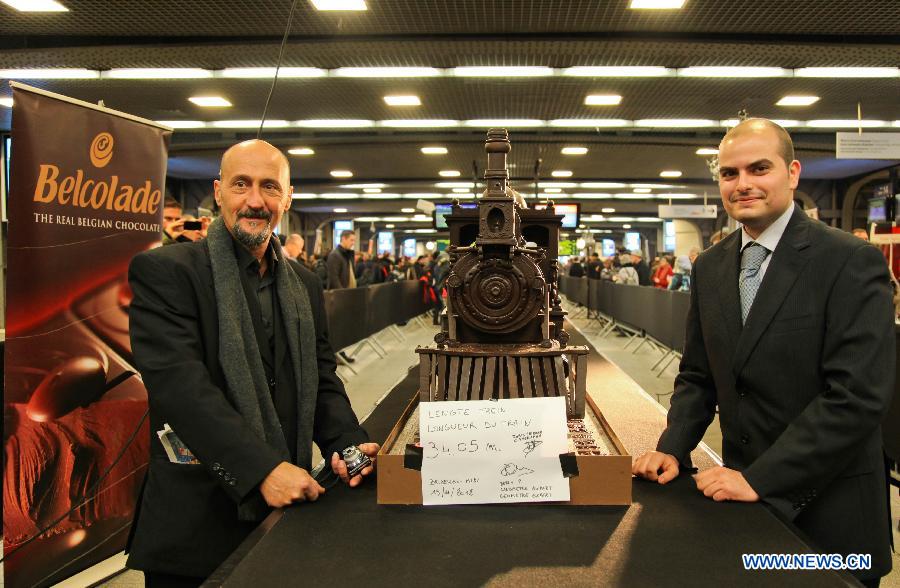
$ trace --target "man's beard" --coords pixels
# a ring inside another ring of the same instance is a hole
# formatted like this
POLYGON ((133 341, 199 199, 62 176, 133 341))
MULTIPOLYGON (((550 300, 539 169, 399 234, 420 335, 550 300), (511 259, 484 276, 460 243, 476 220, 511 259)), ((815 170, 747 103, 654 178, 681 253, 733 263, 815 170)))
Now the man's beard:
POLYGON ((267 242, 271 235, 271 220, 272 214, 268 211, 264 210, 256 211, 251 210, 246 212, 239 212, 235 221, 232 227, 232 234, 239 242, 247 248, 252 250, 267 242), (247 232, 242 229, 239 221, 243 218, 261 220, 265 220, 266 224, 262 231, 256 234, 247 232))

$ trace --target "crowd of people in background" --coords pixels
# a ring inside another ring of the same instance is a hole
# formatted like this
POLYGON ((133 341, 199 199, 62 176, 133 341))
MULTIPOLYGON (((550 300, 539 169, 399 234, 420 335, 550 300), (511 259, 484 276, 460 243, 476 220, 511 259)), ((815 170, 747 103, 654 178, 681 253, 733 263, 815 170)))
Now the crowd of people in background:
POLYGON ((657 257, 649 264, 644 260, 643 253, 639 250, 620 249, 615 255, 603 258, 596 252, 584 258, 576 256, 570 257, 563 268, 564 274, 573 277, 583 277, 608 281, 624 285, 645 286, 671 290, 689 291, 692 264, 701 251, 694 247, 687 255, 674 256, 665 253, 657 257))

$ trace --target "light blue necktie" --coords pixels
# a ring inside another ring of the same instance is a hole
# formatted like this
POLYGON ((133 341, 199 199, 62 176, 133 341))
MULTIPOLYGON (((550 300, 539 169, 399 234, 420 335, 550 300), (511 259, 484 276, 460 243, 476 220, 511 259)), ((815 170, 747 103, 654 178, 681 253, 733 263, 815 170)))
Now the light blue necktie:
POLYGON ((741 304, 742 324, 746 323, 747 317, 759 287, 762 277, 760 270, 762 264, 770 252, 763 246, 756 242, 749 242, 742 251, 739 281, 739 289, 741 304))

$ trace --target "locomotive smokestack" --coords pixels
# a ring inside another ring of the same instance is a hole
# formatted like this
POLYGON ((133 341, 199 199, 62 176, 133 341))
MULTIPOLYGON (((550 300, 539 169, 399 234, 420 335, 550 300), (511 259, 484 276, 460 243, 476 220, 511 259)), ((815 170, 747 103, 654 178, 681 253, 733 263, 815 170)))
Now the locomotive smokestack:
POLYGON ((486 197, 494 199, 499 198, 511 200, 511 196, 507 192, 509 176, 507 168, 507 155, 511 150, 507 129, 489 129, 484 149, 488 155, 488 162, 484 177, 487 185, 486 197))

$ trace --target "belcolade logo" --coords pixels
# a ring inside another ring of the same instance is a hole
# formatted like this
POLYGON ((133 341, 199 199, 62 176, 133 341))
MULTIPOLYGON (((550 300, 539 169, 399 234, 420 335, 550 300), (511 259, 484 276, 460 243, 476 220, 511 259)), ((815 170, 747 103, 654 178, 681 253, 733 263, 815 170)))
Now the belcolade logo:
MULTIPOLYGON (((39 177, 35 189, 33 198, 35 202, 50 203, 56 201, 62 205, 69 204, 74 207, 100 209, 152 214, 156 213, 162 199, 161 190, 153 187, 149 179, 137 187, 127 184, 120 184, 119 175, 113 175, 107 178, 93 178, 82 169, 77 169, 73 175, 60 178, 60 168, 53 164, 41 164, 39 177)), ((114 141, 112 135, 104 132, 95 136, 90 146, 89 153, 92 164, 97 168, 104 168, 112 158, 114 141)))
POLYGON ((104 132, 95 136, 91 144, 89 153, 92 164, 98 168, 104 168, 111 160, 113 152, 114 140, 111 134, 104 132))

